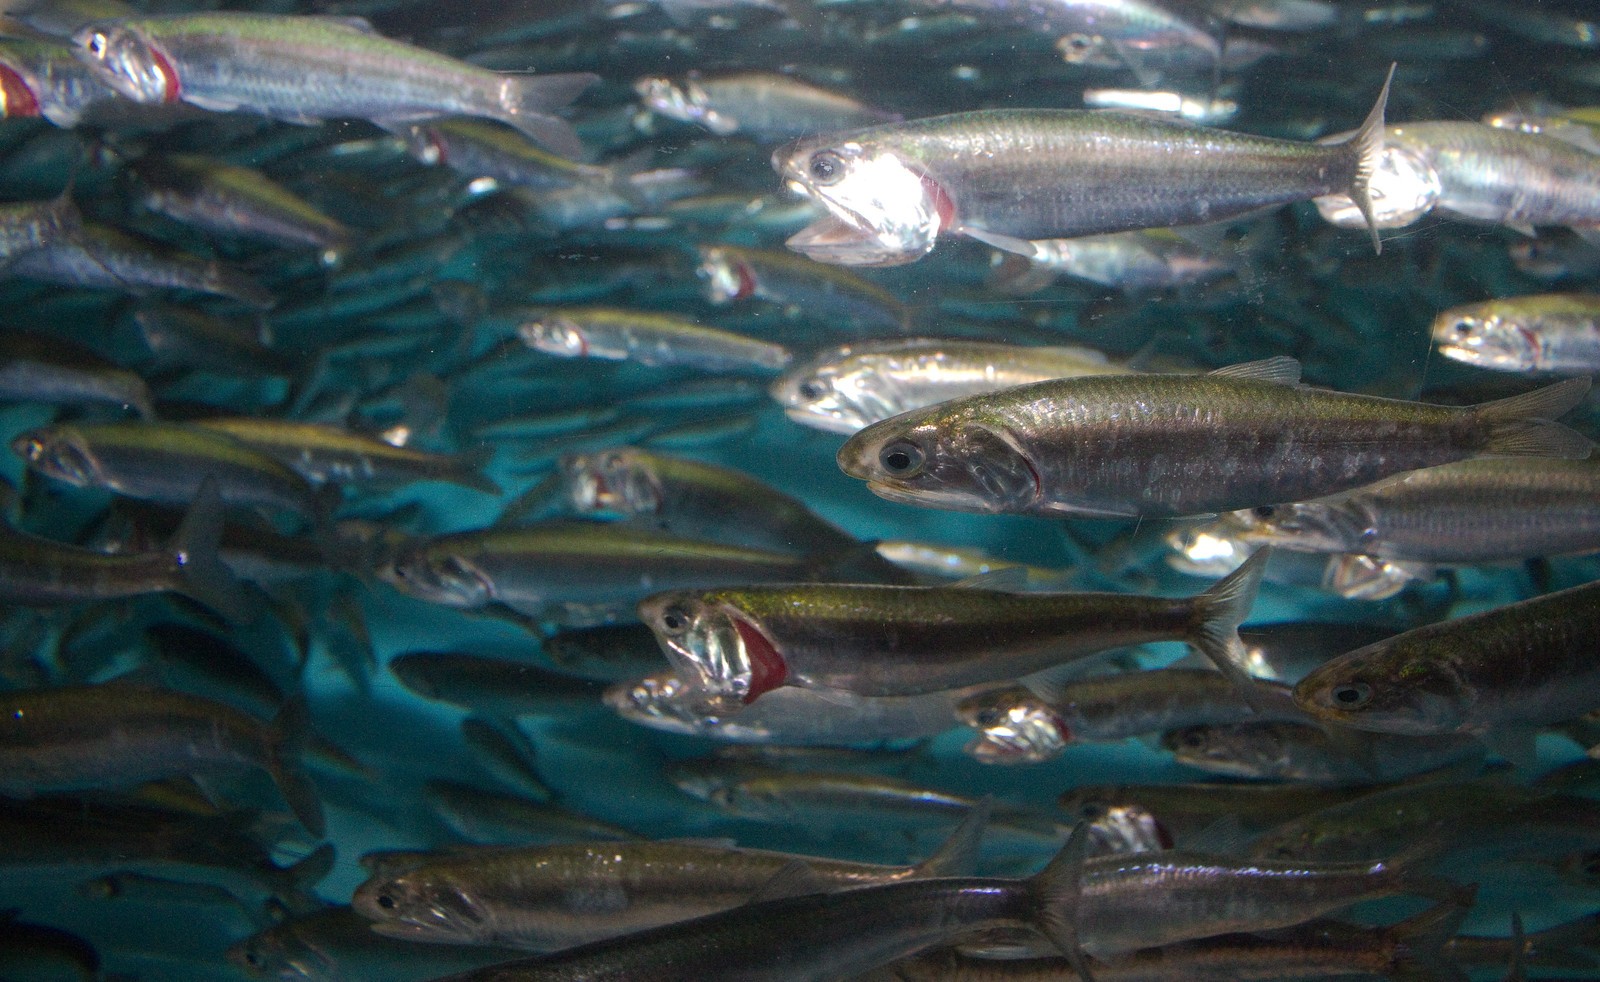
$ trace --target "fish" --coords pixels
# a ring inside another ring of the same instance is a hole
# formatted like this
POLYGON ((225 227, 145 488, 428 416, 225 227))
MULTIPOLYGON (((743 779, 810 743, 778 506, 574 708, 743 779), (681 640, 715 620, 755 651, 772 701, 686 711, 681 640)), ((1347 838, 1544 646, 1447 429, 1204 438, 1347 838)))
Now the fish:
POLYGON ((840 468, 886 500, 959 511, 1081 517, 1176 517, 1244 509, 1329 495, 1405 471, 1484 455, 1572 458, 1588 457, 1592 441, 1554 421, 1584 399, 1590 379, 1571 379, 1509 399, 1459 409, 1299 386, 1299 362, 1281 356, 1196 376, 1151 375, 1052 380, 952 401, 885 420, 856 433, 837 452, 840 468))
POLYGON ((248 767, 267 771, 304 828, 320 838, 325 830, 321 804, 315 789, 300 771, 297 756, 308 727, 305 705, 291 700, 270 725, 213 700, 126 683, 5 692, 0 733, 0 793, 13 796, 111 786, 124 786, 171 776, 248 767))
POLYGON ((686 366, 710 372, 775 372, 784 369, 791 357, 785 346, 710 327, 665 313, 617 308, 586 307, 552 309, 530 317, 518 326, 518 334, 529 347, 550 355, 628 361, 653 367, 686 366))
POLYGON ((85 24, 71 36, 77 56, 108 85, 130 100, 147 104, 187 103, 212 111, 242 110, 302 124, 343 117, 358 117, 393 126, 449 115, 479 116, 504 122, 557 153, 581 157, 582 147, 569 125, 553 115, 597 80, 589 73, 530 76, 502 75, 377 34, 368 22, 357 18, 274 15, 235 11, 164 15, 85 24))
POLYGON ((1057 800, 1059 810, 1070 821, 1094 822, 1117 810, 1136 810, 1148 815, 1168 842, 1191 849, 1195 842, 1214 838, 1218 827, 1237 827, 1244 833, 1260 833, 1299 817, 1355 798, 1367 792, 1373 785, 1277 784, 1230 781, 1131 785, 1085 785, 1063 792, 1057 800))
POLYGON ((597 704, 605 688, 604 684, 550 671, 527 662, 455 652, 408 651, 389 660, 389 671, 408 689, 418 695, 493 716, 554 715, 578 707, 597 704))
POLYGON ((1124 374, 1130 369, 1094 349, 1074 346, 1025 346, 952 339, 912 338, 859 342, 825 349, 791 368, 769 388, 772 397, 793 421, 821 430, 851 435, 867 426, 898 414, 966 396, 995 392, 1018 385, 1055 378, 1124 374))
POLYGON ((422 946, 385 937, 370 930, 368 921, 346 905, 334 905, 275 924, 229 946, 227 960, 254 978, 286 982, 332 982, 379 974, 396 982, 418 982, 515 958, 519 952, 491 947, 439 944, 422 946))
POLYGON ((632 840, 640 837, 631 830, 575 812, 552 803, 530 799, 522 795, 486 791, 461 782, 434 780, 424 784, 423 797, 428 806, 451 831, 467 841, 497 845, 526 845, 531 842, 612 840, 632 840))
POLYGON ((184 366, 231 376, 251 378, 265 376, 290 378, 298 375, 301 367, 298 361, 287 353, 274 349, 272 330, 263 322, 254 318, 239 319, 218 317, 187 307, 150 303, 133 312, 132 319, 140 337, 162 367, 184 366))
MULTIPOLYGON (((940 234, 964 235, 1006 252, 1032 255, 1030 241, 1216 222, 1268 207, 1344 191, 1369 215, 1368 181, 1384 144, 1383 119, 1389 80, 1356 136, 1331 148, 1203 128, 1184 123, 1109 112, 1032 109, 982 110, 801 139, 777 149, 771 161, 785 185, 826 205, 830 214, 790 238, 786 245, 816 261, 848 265, 889 266, 915 262, 932 251, 940 234)), ((1381 248, 1376 227, 1369 221, 1375 250, 1381 248)))
POLYGON ((81 213, 66 195, 49 200, 8 203, 0 206, 0 268, 5 268, 19 257, 69 241, 82 232, 83 222, 81 213))
POLYGON ((519 131, 485 120, 456 116, 416 123, 405 127, 400 134, 410 155, 428 166, 444 166, 472 178, 487 177, 502 185, 540 191, 577 187, 603 189, 629 196, 634 193, 629 182, 636 172, 630 160, 618 165, 596 165, 548 151, 519 131))
POLYGON ((1595 654, 1600 643, 1600 583, 1590 583, 1462 617, 1420 627, 1336 658, 1307 676, 1295 688, 1295 701, 1309 713, 1331 723, 1379 733, 1416 735, 1473 734, 1488 736, 1501 729, 1522 730, 1572 719, 1598 707, 1594 686, 1600 666, 1595 654))
POLYGON ((103 115, 108 103, 121 98, 96 78, 74 55, 71 48, 58 42, 7 36, 0 44, 0 118, 42 117, 58 127, 75 127, 87 115, 103 115))
POLYGON ((108 226, 87 223, 75 231, 57 235, 41 245, 11 256, 0 268, 0 274, 71 286, 106 288, 141 295, 154 290, 173 289, 228 298, 260 311, 274 306, 275 296, 246 272, 222 262, 202 259, 163 247, 108 226))
POLYGON ((1297 722, 1244 722, 1227 724, 1190 726, 1163 734, 1160 742, 1181 763, 1217 774, 1257 780, 1364 783, 1391 781, 1460 763, 1481 761, 1483 745, 1469 736, 1412 736, 1388 734, 1352 734, 1297 722))
POLYGON ((1494 300, 1448 309, 1435 317, 1431 331, 1439 353, 1453 360, 1478 367, 1508 372, 1546 372, 1590 374, 1600 365, 1600 298, 1583 294, 1546 294, 1494 300))
POLYGON ((968 816, 939 850, 915 866, 889 866, 691 841, 581 843, 501 849, 483 853, 434 855, 395 875, 377 874, 358 887, 351 904, 383 936, 431 943, 450 942, 550 951, 589 943, 735 908, 757 897, 779 873, 798 864, 820 892, 973 873, 984 817, 981 809, 968 816))
POLYGON ((777 896, 701 917, 450 978, 450 982, 515 982, 580 978, 596 980, 730 980, 827 979, 848 977, 973 930, 998 927, 1030 927, 1041 932, 1077 965, 1083 964, 1074 924, 1083 866, 1083 836, 1080 832, 1038 875, 1020 880, 976 877, 917 879, 817 895, 802 864, 786 868, 767 889, 777 896))
POLYGON ((1178 599, 1090 593, 1024 594, 964 587, 909 587, 839 584, 756 586, 658 593, 639 603, 639 617, 653 629, 673 669, 705 690, 706 699, 732 712, 783 686, 845 691, 860 696, 908 696, 1012 679, 1114 649, 1158 640, 1185 640, 1235 674, 1232 646, 1238 646, 1236 629, 1253 603, 1267 555, 1260 553, 1200 596, 1178 599))
POLYGON ((894 293, 873 282, 846 271, 780 251, 741 248, 728 244, 698 246, 699 264, 696 271, 702 281, 704 297, 712 304, 720 306, 756 299, 775 304, 796 315, 825 319, 834 327, 857 325, 864 329, 907 329, 912 313, 894 293))
POLYGON ((514 720, 497 720, 472 716, 462 720, 460 730, 474 762, 481 770, 509 789, 536 801, 553 801, 555 795, 538 771, 538 756, 536 747, 514 720))
POLYGON ((1136 230, 1106 234, 1030 241, 1031 253, 1024 258, 1008 252, 997 252, 991 283, 1002 291, 1013 294, 1035 292, 1066 276, 1130 292, 1179 288, 1214 281, 1236 273, 1238 264, 1216 250, 1203 247, 1167 230, 1136 230))
POLYGON ((234 439, 242 446, 274 458, 313 484, 404 483, 419 480, 439 480, 498 497, 500 486, 479 471, 488 454, 443 455, 396 445, 333 426, 256 417, 234 416, 195 420, 193 426, 234 439))
POLYGON ((214 481, 223 504, 231 506, 256 506, 315 520, 324 509, 308 481, 270 457, 248 448, 224 434, 178 423, 141 422, 98 424, 60 424, 24 432, 12 441, 12 449, 32 470, 77 487, 101 487, 130 497, 170 504, 187 504, 195 500, 207 479, 214 481))
POLYGON ((1240 540, 1298 551, 1361 555, 1401 562, 1458 564, 1503 562, 1550 555, 1576 555, 1600 549, 1600 465, 1591 460, 1512 460, 1480 459, 1410 471, 1341 495, 1290 504, 1261 506, 1224 517, 1240 540))
POLYGON ((88 981, 100 978, 101 957, 95 946, 83 938, 69 931, 20 919, 18 909, 0 910, 0 971, 17 978, 76 979, 88 981))
POLYGON ((661 670, 664 663, 653 632, 643 624, 634 622, 557 630, 541 639, 541 652, 559 671, 583 678, 610 683, 634 679, 643 673, 661 670))
POLYGON ((8 330, 0 340, 0 399, 70 404, 103 405, 131 410, 141 418, 151 419, 155 416, 150 388, 140 376, 69 342, 17 330, 8 330))
POLYGON ((812 85, 791 76, 762 72, 703 75, 696 74, 680 81, 658 76, 640 78, 633 85, 643 107, 656 114, 679 121, 698 124, 718 136, 743 135, 765 144, 806 135, 900 120, 900 115, 872 108, 847 95, 812 85))

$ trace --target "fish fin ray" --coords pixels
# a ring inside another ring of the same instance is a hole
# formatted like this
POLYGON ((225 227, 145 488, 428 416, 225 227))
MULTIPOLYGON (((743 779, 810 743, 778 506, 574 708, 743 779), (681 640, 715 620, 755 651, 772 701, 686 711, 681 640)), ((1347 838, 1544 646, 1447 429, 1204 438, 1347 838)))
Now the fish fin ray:
POLYGON ((1389 928, 1388 932, 1394 942, 1394 959, 1390 967, 1391 977, 1399 982, 1466 982, 1468 976, 1445 955, 1445 946, 1454 938, 1471 906, 1475 895, 1474 891, 1464 891, 1461 899, 1444 901, 1389 928))
POLYGON ((1233 683, 1247 703, 1259 712, 1269 708, 1246 667, 1247 656, 1238 634, 1238 627, 1247 617, 1258 593, 1264 569, 1271 552, 1270 547, 1263 547, 1250 556, 1242 565, 1194 599, 1199 622, 1188 641, 1203 654, 1233 683))
POLYGON ((285 703, 272 725, 272 733, 268 748, 268 770, 284 799, 304 827, 319 838, 326 833, 326 825, 321 801, 315 787, 304 772, 300 762, 301 753, 312 732, 308 707, 302 696, 296 696, 285 703))
POLYGON ((964 235, 990 247, 1006 253, 1018 255, 1030 259, 1036 258, 1038 253, 1033 243, 1029 240, 966 226, 960 226, 952 230, 954 233, 964 235))
POLYGON ((982 840, 992 807, 992 800, 987 796, 970 810, 950 836, 936 851, 915 867, 913 875, 918 878, 926 878, 970 875, 975 871, 982 840))
POLYGON ((1485 455, 1510 456, 1538 456, 1580 459, 1588 456, 1594 448, 1594 443, 1580 433, 1554 421, 1584 401, 1592 385, 1591 377, 1568 379, 1524 394, 1479 405, 1474 410, 1490 427, 1489 435, 1481 452, 1485 455))
POLYGON ((1302 373, 1300 361, 1288 356, 1274 356, 1269 358, 1226 366, 1214 370, 1206 374, 1214 377, 1292 386, 1300 384, 1302 373))
POLYGON ((565 157, 581 159, 586 151, 571 124, 550 114, 568 104, 599 79, 593 73, 573 73, 527 76, 507 75, 502 77, 499 94, 501 119, 544 148, 565 157))
POLYGON ((233 623, 251 623, 256 617, 244 586, 220 559, 219 549, 223 528, 223 506, 215 478, 208 476, 202 483, 195 500, 166 547, 168 554, 172 557, 177 574, 175 589, 233 623))
POLYGON ((1088 963, 1088 957, 1081 944, 1077 928, 1078 913, 1082 898, 1082 882, 1088 842, 1088 824, 1079 822, 1061 849, 1046 867, 1028 881, 1036 897, 1038 927, 1066 956, 1082 982, 1094 982, 1088 963))
POLYGON ((1348 195, 1361 213, 1367 225, 1376 254, 1381 254, 1382 247, 1372 201, 1370 182, 1379 165, 1384 148, 1385 126, 1384 114, 1397 63, 1391 63, 1387 76, 1373 107, 1357 132, 1348 142, 1356 156, 1355 174, 1348 195))

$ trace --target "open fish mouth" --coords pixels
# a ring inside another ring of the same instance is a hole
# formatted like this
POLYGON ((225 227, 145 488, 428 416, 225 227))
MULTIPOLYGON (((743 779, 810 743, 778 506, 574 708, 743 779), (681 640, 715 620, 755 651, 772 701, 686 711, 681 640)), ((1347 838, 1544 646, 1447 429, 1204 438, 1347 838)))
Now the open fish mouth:
POLYGON ((788 248, 816 261, 840 265, 871 267, 885 267, 909 264, 927 254, 928 249, 912 248, 890 241, 853 215, 849 221, 835 212, 816 220, 791 236, 785 243, 788 248))

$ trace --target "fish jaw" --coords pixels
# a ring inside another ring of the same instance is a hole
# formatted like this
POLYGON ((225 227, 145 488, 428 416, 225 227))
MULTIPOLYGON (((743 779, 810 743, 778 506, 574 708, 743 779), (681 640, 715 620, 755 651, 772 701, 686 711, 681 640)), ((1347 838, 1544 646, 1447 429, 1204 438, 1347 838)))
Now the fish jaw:
POLYGON ((886 500, 943 509, 979 513, 1025 513, 1045 509, 1044 486, 1038 467, 1016 439, 999 427, 970 419, 943 419, 908 413, 870 425, 850 438, 838 451, 836 461, 845 474, 867 482, 870 491, 886 500), (912 463, 896 472, 893 468, 909 459, 912 463))
POLYGON ((679 676, 695 685, 704 695, 704 708, 710 712, 734 712, 787 681, 787 666, 777 648, 756 626, 734 609, 708 603, 691 592, 674 591, 656 595, 639 602, 639 618, 651 628, 667 658, 679 676))
POLYGON ((815 261, 835 265, 874 268, 883 268, 904 265, 917 261, 930 252, 934 245, 934 236, 926 236, 912 242, 879 234, 830 214, 816 220, 785 240, 786 247, 815 261))
POLYGON ((1452 313, 1447 311, 1436 318, 1432 327, 1432 334, 1440 354, 1455 361, 1483 368, 1505 371, 1530 371, 1539 367, 1544 350, 1537 334, 1523 325, 1494 314, 1452 313))
POLYGON ((893 152, 850 140, 830 147, 800 140, 774 152, 773 166, 789 189, 822 205, 829 213, 790 237, 786 246, 816 261, 849 266, 895 266, 912 262, 932 252, 940 231, 954 224, 953 198, 931 176, 918 171, 893 152))
POLYGON ((155 44, 128 25, 108 24, 89 24, 73 35, 74 52, 103 82, 125 97, 144 104, 174 104, 182 99, 182 84, 171 59, 155 44))

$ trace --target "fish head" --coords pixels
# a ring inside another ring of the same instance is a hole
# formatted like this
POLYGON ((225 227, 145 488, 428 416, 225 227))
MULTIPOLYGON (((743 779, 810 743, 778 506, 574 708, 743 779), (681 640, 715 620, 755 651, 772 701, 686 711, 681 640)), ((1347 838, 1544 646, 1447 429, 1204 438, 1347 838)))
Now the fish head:
POLYGON ((700 260, 696 275, 703 281, 703 294, 710 303, 720 305, 750 298, 756 295, 761 285, 756 271, 736 251, 720 246, 701 246, 698 251, 700 260))
POLYGON ((1260 506, 1231 513, 1226 518, 1231 528, 1237 529, 1237 537, 1249 543, 1277 546, 1303 552, 1339 553, 1357 550, 1372 531, 1370 522, 1363 521, 1356 511, 1333 502, 1312 501, 1308 502, 1260 506))
POLYGON ((619 449, 590 454, 573 455, 563 459, 561 466, 568 499, 572 508, 582 515, 604 514, 625 517, 657 514, 663 503, 663 491, 657 474, 646 457, 630 449, 619 449))
POLYGON ((1404 635, 1376 643, 1337 658, 1313 671, 1294 688, 1294 699, 1299 708, 1323 721, 1363 730, 1412 735, 1429 735, 1458 732, 1466 725, 1468 712, 1475 700, 1475 689, 1455 669, 1458 653, 1448 638, 1424 634, 1408 638, 1404 635))
POLYGON ((1024 687, 1016 686, 980 693, 963 700, 956 708, 958 718, 979 733, 965 748, 968 754, 983 763, 1020 764, 1043 762, 1057 757, 1072 739, 1070 728, 1045 701, 1024 687))
POLYGON ((447 606, 472 609, 485 606, 493 600, 495 593, 492 579, 467 558, 449 549, 424 546, 401 549, 392 557, 382 562, 375 571, 378 577, 405 594, 447 606))
POLYGON ((697 689, 669 671, 614 685, 608 688, 602 698, 603 703, 624 719, 676 732, 699 733, 707 714, 697 689))
POLYGON ((1528 371, 1538 367, 1542 353, 1542 346, 1536 333, 1512 318, 1505 318, 1495 312, 1469 308, 1463 311, 1443 313, 1436 318, 1432 327, 1433 338, 1440 354, 1453 360, 1485 368, 1516 371, 1528 371))
POLYGON ((339 966, 313 946, 304 943, 291 932, 281 926, 257 934, 234 944, 227 949, 226 956, 230 962, 254 978, 294 982, 327 978, 337 973, 339 966))
POLYGON ((670 591, 645 598, 637 607, 640 619, 653 630, 662 649, 678 675, 703 692, 706 711, 732 712, 785 682, 787 667, 775 644, 755 625, 754 620, 732 605, 707 594, 690 591, 670 591))
POLYGON ((910 412, 870 425, 847 440, 836 455, 839 466, 847 474, 867 482, 870 490, 887 500, 959 511, 998 513, 1026 511, 1044 497, 1039 470, 1023 447, 1001 422, 985 419, 960 401, 910 412))
POLYGON ((570 319, 557 314, 548 314, 520 324, 517 329, 520 337, 527 346, 545 353, 563 357, 587 357, 590 349, 589 338, 581 325, 570 319))
POLYGON ((0 62, 0 118, 14 118, 37 117, 41 115, 38 80, 19 65, 0 62))
POLYGON ((634 90, 644 108, 655 114, 679 121, 693 123, 704 122, 709 111, 709 97, 702 86, 691 79, 680 84, 663 77, 645 77, 635 81, 634 90))
POLYGON ((41 428, 23 433, 13 440, 12 449, 32 470, 58 480, 80 487, 92 486, 100 483, 101 467, 87 443, 73 428, 56 426, 41 428))
POLYGON ((1115 46, 1101 35, 1080 31, 1066 34, 1058 39, 1055 46, 1063 61, 1069 64, 1097 68, 1122 68, 1125 63, 1115 46))
POLYGON ((489 939, 493 926, 487 911, 463 886, 453 882, 454 878, 418 869, 392 877, 371 879, 359 886, 351 900, 351 908, 372 921, 371 930, 384 936, 403 940, 443 943, 480 943, 489 939))
POLYGON ((863 136, 860 140, 801 139, 776 150, 772 158, 773 167, 791 190, 824 206, 829 213, 788 238, 786 246, 818 262, 851 266, 894 266, 916 261, 933 250, 939 232, 954 224, 954 201, 933 177, 917 169, 892 150, 863 136))
POLYGON ((74 53, 106 84, 125 97, 137 102, 148 104, 173 103, 180 100, 181 83, 172 61, 160 47, 133 26, 124 23, 108 22, 84 25, 72 37, 74 53))
POLYGON ((814 428, 850 435, 873 423, 899 413, 890 396, 888 375, 851 365, 844 359, 850 349, 841 348, 786 373, 773 383, 769 392, 792 420, 814 428))
POLYGON ((1244 778, 1257 778, 1281 773, 1291 766, 1296 744, 1308 738, 1310 734, 1300 732, 1306 728, 1297 724, 1245 723, 1241 724, 1198 725, 1165 732, 1160 742, 1179 762, 1215 773, 1244 778))
POLYGON ((1176 570, 1191 575, 1219 578, 1235 571, 1257 548, 1245 541, 1233 513, 1226 513, 1215 518, 1180 524, 1165 534, 1164 540, 1168 548, 1167 563, 1176 570))

